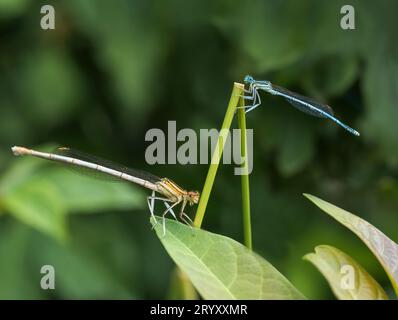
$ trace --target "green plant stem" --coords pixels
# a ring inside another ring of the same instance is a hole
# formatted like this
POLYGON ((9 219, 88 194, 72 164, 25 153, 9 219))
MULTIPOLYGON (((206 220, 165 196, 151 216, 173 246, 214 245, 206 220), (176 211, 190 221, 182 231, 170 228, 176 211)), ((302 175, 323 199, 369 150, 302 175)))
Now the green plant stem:
POLYGON ((199 297, 192 283, 187 276, 181 269, 176 266, 173 271, 171 277, 171 282, 168 295, 168 299, 179 300, 198 300, 199 297))
MULTIPOLYGON (((237 112, 238 123, 241 135, 241 155, 243 162, 241 165, 242 170, 241 179, 242 203, 243 224, 244 242, 245 246, 252 250, 252 237, 251 224, 250 201, 249 176, 248 171, 247 139, 246 134, 246 121, 245 112, 243 108, 239 108, 237 112)), ((242 97, 240 100, 240 105, 244 107, 244 100, 242 97)))
POLYGON ((194 221, 194 226, 198 228, 201 227, 204 216, 209 198, 218 168, 229 131, 234 115, 237 106, 240 98, 243 94, 244 85, 239 83, 234 83, 232 92, 228 106, 220 132, 216 147, 212 156, 211 162, 203 189, 194 221))

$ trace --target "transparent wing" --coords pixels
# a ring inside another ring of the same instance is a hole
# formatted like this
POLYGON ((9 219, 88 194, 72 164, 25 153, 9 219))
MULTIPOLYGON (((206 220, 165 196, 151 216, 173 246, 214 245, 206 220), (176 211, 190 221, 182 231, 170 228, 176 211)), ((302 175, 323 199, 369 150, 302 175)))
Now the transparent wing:
MULTIPOLYGON (((147 172, 135 169, 130 168, 99 157, 95 156, 73 149, 66 147, 61 147, 56 149, 53 153, 59 155, 73 158, 89 162, 103 166, 111 169, 116 170, 135 177, 154 183, 161 181, 161 178, 157 177, 157 176, 147 172)), ((101 172, 97 171, 93 169, 85 168, 80 167, 76 165, 70 164, 71 167, 81 173, 90 175, 101 179, 105 178, 111 180, 119 180, 119 179, 101 172)))
POLYGON ((299 94, 295 93, 283 88, 273 85, 272 86, 276 94, 281 96, 285 98, 287 102, 288 102, 296 108, 303 112, 313 116, 323 118, 328 118, 323 114, 325 113, 333 117, 334 115, 333 109, 329 106, 325 104, 319 102, 311 98, 303 96, 299 94), (312 108, 308 106, 310 104, 312 108))

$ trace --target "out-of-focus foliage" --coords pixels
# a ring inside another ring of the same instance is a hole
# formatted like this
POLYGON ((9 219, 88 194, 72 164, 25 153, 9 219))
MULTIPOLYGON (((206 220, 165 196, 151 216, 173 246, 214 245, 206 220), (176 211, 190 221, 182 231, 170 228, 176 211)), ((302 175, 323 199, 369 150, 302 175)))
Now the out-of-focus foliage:
MULTIPOLYGON (((327 282, 300 258, 321 242, 355 253, 355 259, 388 290, 388 278, 362 243, 323 216, 302 198, 302 192, 314 193, 351 211, 360 212, 362 217, 376 225, 393 239, 398 239, 398 125, 398 88, 397 1, 351 1, 356 11, 356 30, 341 30, 340 25, 342 1, 313 0, 295 1, 227 1, 139 0, 127 1, 85 0, 51 1, 19 0, 0 2, 0 298, 162 298, 167 296, 170 273, 174 266, 150 227, 143 190, 86 180, 50 163, 12 157, 11 145, 39 146, 48 143, 67 145, 170 178, 189 189, 201 189, 207 170, 207 165, 157 165, 150 168, 145 162, 145 133, 151 128, 167 129, 167 120, 177 120, 177 128, 219 128, 224 114, 232 83, 250 74, 326 102, 334 108, 338 117, 362 133, 358 139, 332 123, 301 114, 281 99, 262 95, 263 105, 247 116, 247 125, 254 129, 254 170, 250 177, 254 249, 274 265, 308 298, 332 298, 327 282), (41 265, 54 264, 57 282, 55 291, 42 291, 39 286, 41 265), (55 5, 56 29, 45 31, 40 28, 40 7, 45 4, 55 5)), ((220 166, 203 227, 241 241, 240 178, 233 175, 232 166, 220 166)))
POLYGON ((398 295, 398 245, 378 229, 366 221, 353 214, 346 211, 323 200, 311 195, 304 195, 319 207, 343 225, 350 229, 354 233, 365 243, 382 265, 390 279, 397 295, 398 295))
POLYGON ((364 268, 348 255, 334 247, 325 245, 320 245, 315 248, 315 253, 310 253, 305 255, 304 258, 314 264, 328 281, 336 297, 343 300, 387 300, 388 296, 383 289, 364 268))

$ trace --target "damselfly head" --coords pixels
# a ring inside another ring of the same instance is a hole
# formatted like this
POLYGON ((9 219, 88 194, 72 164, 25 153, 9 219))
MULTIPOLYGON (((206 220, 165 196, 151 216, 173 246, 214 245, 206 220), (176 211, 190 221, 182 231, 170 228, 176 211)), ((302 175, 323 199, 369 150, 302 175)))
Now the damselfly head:
POLYGON ((198 191, 189 191, 188 193, 189 199, 189 201, 188 199, 190 205, 197 204, 199 202, 200 194, 198 191))
POLYGON ((246 75, 244 79, 244 81, 246 84, 250 84, 254 82, 255 81, 253 77, 249 75, 246 75))

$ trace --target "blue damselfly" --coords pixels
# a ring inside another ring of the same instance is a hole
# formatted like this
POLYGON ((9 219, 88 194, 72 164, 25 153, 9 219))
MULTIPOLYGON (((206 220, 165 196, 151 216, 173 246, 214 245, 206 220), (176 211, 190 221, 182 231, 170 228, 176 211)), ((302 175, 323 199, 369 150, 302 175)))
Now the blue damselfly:
POLYGON ((333 121, 354 135, 359 136, 359 132, 348 126, 335 117, 333 110, 330 106, 319 102, 311 98, 300 95, 278 86, 272 84, 268 81, 261 81, 255 80, 252 76, 248 75, 243 79, 248 88, 244 90, 248 95, 243 96, 246 99, 252 101, 252 104, 244 107, 247 113, 253 110, 261 104, 261 99, 258 91, 261 90, 265 91, 271 94, 283 97, 285 100, 298 109, 303 112, 316 117, 327 118, 333 121))

